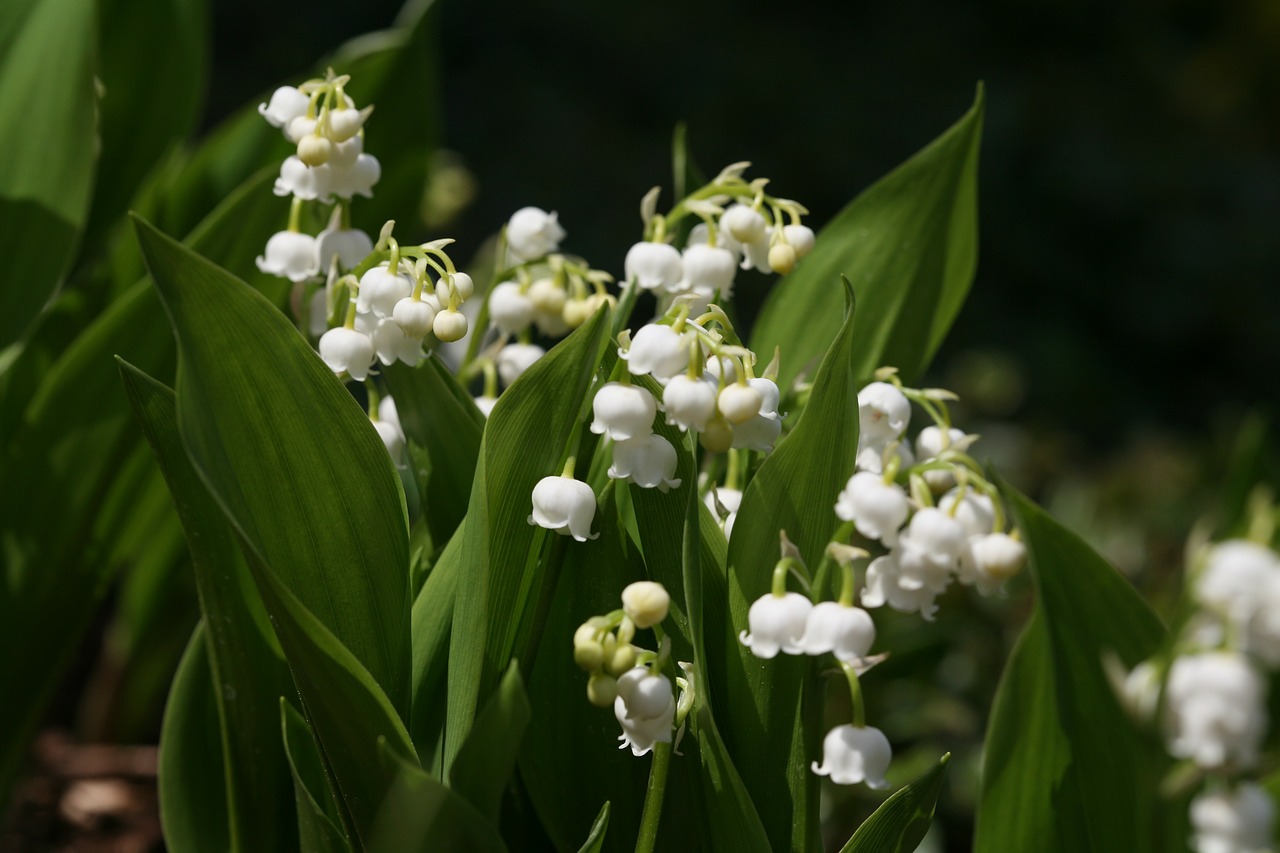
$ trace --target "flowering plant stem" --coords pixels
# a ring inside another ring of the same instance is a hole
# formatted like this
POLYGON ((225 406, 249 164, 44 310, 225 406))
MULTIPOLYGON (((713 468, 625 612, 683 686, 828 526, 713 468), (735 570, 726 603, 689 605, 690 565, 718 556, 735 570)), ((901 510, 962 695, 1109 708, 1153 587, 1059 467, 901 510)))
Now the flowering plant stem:
POLYGON ((653 756, 643 809, 641 823, 635 849, 636 853, 650 853, 655 849, 672 749, 672 743, 659 742, 654 745, 653 756))

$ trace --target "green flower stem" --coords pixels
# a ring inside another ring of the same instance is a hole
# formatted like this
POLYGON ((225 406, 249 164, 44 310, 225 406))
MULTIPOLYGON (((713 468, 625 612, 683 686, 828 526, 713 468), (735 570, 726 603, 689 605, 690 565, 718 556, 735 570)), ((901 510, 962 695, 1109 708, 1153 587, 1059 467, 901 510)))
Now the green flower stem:
POLYGON ((853 718, 852 725, 857 728, 865 728, 865 713, 863 697, 857 672, 851 664, 842 661, 841 665, 846 677, 850 691, 853 718))
POLYGON ((854 602, 854 595, 856 587, 856 577, 852 561, 841 563, 842 580, 838 603, 846 607, 852 607, 854 602))
POLYGON ((300 232, 300 216, 303 204, 303 199, 296 197, 291 202, 288 220, 287 231, 295 233, 300 232))
POLYGON ((654 745, 653 756, 642 814, 642 818, 635 849, 636 853, 652 853, 655 849, 672 749, 672 743, 659 742, 654 745))
MULTIPOLYGON (((835 561, 829 554, 824 553, 823 558, 820 562, 813 579, 812 588, 812 596, 816 602, 823 594, 833 565, 835 561)), ((843 522, 832 536, 830 541, 845 544, 849 543, 854 530, 854 522, 843 522)))

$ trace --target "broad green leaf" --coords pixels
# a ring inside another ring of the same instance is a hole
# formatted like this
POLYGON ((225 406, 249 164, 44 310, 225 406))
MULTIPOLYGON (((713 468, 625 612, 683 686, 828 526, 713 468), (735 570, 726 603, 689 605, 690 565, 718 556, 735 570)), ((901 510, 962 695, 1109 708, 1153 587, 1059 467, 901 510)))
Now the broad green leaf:
MULTIPOLYGON (((542 477, 560 475, 571 438, 581 425, 583 408, 609 326, 609 312, 602 310, 554 347, 503 393, 487 421, 466 520, 461 528, 467 564, 460 576, 451 636, 448 681, 448 719, 445 743, 446 767, 465 739, 476 711, 496 686, 512 657, 524 658, 524 646, 535 639, 539 627, 525 621, 526 611, 539 603, 555 578, 554 560, 541 565, 538 558, 548 532, 529 524, 531 490, 542 477)), ((578 467, 584 470, 589 461, 584 457, 578 467)))
POLYGON ((239 533, 280 581, 360 662, 384 690, 401 716, 407 716, 409 663, 408 543, 403 495, 392 462, 364 412, 289 321, 261 295, 235 277, 139 220, 135 220, 148 267, 171 319, 178 343, 177 411, 181 436, 193 463, 239 533))
POLYGON ((936 765, 921 776, 889 797, 855 832, 847 844, 841 849, 841 853, 913 853, 922 841, 932 822, 937 801, 945 776, 951 753, 946 753, 936 765))
POLYGON ((425 450, 431 464, 425 487, 424 514, 434 542, 446 542, 453 535, 466 511, 474 476, 485 419, 457 380, 437 358, 433 356, 414 368, 398 362, 384 369, 383 374, 390 388, 407 440, 425 450))
POLYGON ((424 767, 436 778, 444 778, 442 740, 444 735, 449 648, 456 597, 460 574, 468 569, 467 555, 462 546, 466 535, 460 529, 446 546, 415 599, 411 619, 412 647, 412 714, 409 727, 424 767))
POLYGON ((96 144, 94 75, 96 14, 94 0, 8 0, 0 26, 0 151, 4 151, 0 177, 0 256, 5 259, 5 281, 0 290, 0 351, 16 341, 49 300, 70 267, 91 200, 96 144))
POLYGON ((1182 842, 1159 837, 1156 793, 1159 777, 1170 761, 1157 744, 1144 737, 1120 707, 1102 667, 1104 656, 1115 655, 1129 668, 1153 654, 1164 641, 1165 628, 1128 582, 1084 543, 1019 494, 1002 485, 1027 546, 1038 599, 1036 613, 1003 678, 987 736, 975 849, 980 851, 1035 850, 1155 850, 1182 842))
POLYGON ((908 383, 921 376, 959 310, 971 284, 977 260, 977 165, 984 106, 983 89, 979 87, 974 105, 959 122, 887 176, 863 192, 821 230, 812 253, 771 290, 752 333, 752 348, 763 355, 781 346, 780 387, 787 389, 799 374, 809 374, 840 329, 841 292, 836 283, 843 274, 852 280, 859 307, 854 333, 853 375, 867 379, 880 365, 895 365, 908 383))
POLYGON ((414 747, 392 703, 364 666, 261 560, 249 543, 242 541, 249 566, 292 672, 310 728, 314 731, 331 779, 342 798, 345 819, 350 818, 349 836, 356 846, 369 844, 379 807, 395 776, 373 757, 378 743, 387 743, 407 759, 416 762, 414 747))
MULTIPOLYGON (((121 473, 132 459, 149 457, 121 389, 112 356, 118 353, 161 381, 172 377, 175 347, 171 336, 154 332, 167 324, 161 304, 147 281, 141 281, 116 301, 62 354, 45 375, 38 391, 6 427, 0 473, 0 531, 6 566, 4 595, 0 595, 0 640, 10 647, 27 647, 29 654, 0 656, 0 695, 23 697, 0 707, 0 790, 11 780, 36 720, 103 593, 123 563, 115 561, 114 530, 101 524, 103 511, 113 505, 127 506, 135 498, 122 492, 121 473)), ((187 237, 195 248, 236 268, 252 268, 256 248, 244 236, 270 230, 262 217, 261 194, 270 192, 265 174, 233 193, 187 237)), ((159 471, 152 464, 150 479, 159 480, 159 471)))
POLYGON ((450 785, 458 794, 466 799, 492 823, 497 824, 503 793, 508 785, 531 714, 529 703, 517 663, 513 661, 496 692, 477 717, 470 734, 459 751, 450 770, 450 785))
POLYGON ((601 853, 609 822, 610 810, 610 802, 606 801, 602 807, 583 845, 579 850, 579 853, 601 853))
POLYGON ((372 853, 430 853, 449 850, 483 853, 487 851, 505 851, 506 847, 496 829, 464 799, 408 761, 397 750, 379 741, 377 761, 382 770, 394 780, 380 807, 373 835, 366 849, 372 853))
POLYGON ((224 853, 231 848, 223 756, 213 676, 202 622, 193 633, 174 680, 164 714, 158 760, 158 790, 161 820, 167 846, 176 853, 224 853))
MULTIPOLYGON (((722 643, 728 695, 721 707, 743 709, 722 719, 724 738, 765 825, 773 849, 815 850, 818 843, 818 779, 807 767, 820 742, 821 708, 813 678, 806 678, 810 660, 785 655, 768 661, 756 658, 737 638, 748 629, 747 612, 752 603, 770 590, 772 571, 779 557, 779 530, 784 530, 809 565, 816 568, 839 521, 834 514, 834 500, 854 469, 859 422, 853 358, 856 339, 852 294, 846 281, 847 306, 842 329, 822 360, 808 403, 794 429, 777 443, 745 490, 729 546, 728 604, 730 624, 708 629, 709 642, 722 643), (806 724, 801 725, 802 711, 808 711, 806 724)), ((712 672, 721 663, 712 659, 712 672)))
POLYGON ((285 698, 279 697, 281 736, 293 781, 300 846, 302 851, 321 853, 343 853, 351 850, 338 825, 338 819, 321 758, 311 732, 304 718, 285 698))
MULTIPOLYGON (((248 569, 223 514, 192 466, 180 441, 174 392, 123 361, 119 368, 127 396, 160 464, 187 536, 201 607, 206 619, 209 667, 216 684, 220 685, 216 700, 222 743, 231 850, 249 851, 263 846, 279 849, 290 843, 290 801, 280 742, 277 697, 291 688, 291 683, 248 569)), ((170 798, 175 808, 201 809, 197 791, 174 790, 170 798)))

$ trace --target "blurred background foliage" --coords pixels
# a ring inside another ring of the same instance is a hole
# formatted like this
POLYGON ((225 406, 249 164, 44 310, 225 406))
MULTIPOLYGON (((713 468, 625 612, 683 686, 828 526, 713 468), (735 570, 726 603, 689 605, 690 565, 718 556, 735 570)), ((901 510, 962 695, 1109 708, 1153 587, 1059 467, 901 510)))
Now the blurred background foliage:
MULTIPOLYGON (((463 256, 479 247, 514 210, 528 203, 559 211, 571 251, 619 274, 626 249, 640 236, 638 200, 655 183, 670 187, 670 139, 677 122, 687 122, 691 151, 705 170, 749 158, 778 192, 807 204, 818 227, 860 191, 946 128, 971 103, 978 80, 988 87, 980 179, 981 250, 975 286, 928 380, 962 394, 957 423, 984 436, 977 451, 1126 572, 1158 607, 1174 595, 1185 537, 1201 517, 1228 525, 1252 482, 1280 482, 1269 426, 1277 415, 1280 357, 1280 6, 1269 0, 1163 0, 1023 4, 1010 0, 871 2, 655 2, 639 4, 443 0, 435 10, 446 150, 437 155, 422 207, 432 235, 457 237, 463 256)), ((950 749, 956 754, 931 844, 964 851, 971 836, 980 744, 995 683, 1030 602, 1025 582, 997 601, 952 591, 942 599, 938 623, 882 611, 879 646, 894 656, 867 678, 868 712, 898 744, 916 744, 897 761, 891 781, 901 785, 950 749)), ((213 47, 201 129, 208 131, 275 80, 298 82, 316 59, 355 34, 385 27, 396 18, 401 1, 220 0, 210 4, 213 47)), ((136 690, 120 693, 119 646, 137 645, 100 617, 51 711, 50 720, 94 739, 155 740, 162 698, 196 613, 189 577, 176 589, 124 588, 113 608, 126 611, 154 595, 187 602, 157 613, 175 624, 147 626, 154 653, 134 663, 136 690)), ((832 841, 874 806, 873 794, 843 790, 830 802, 832 841)), ((436 108, 438 93, 405 91, 378 112, 436 108)), ((746 279, 741 298, 748 321, 766 280, 746 279)), ((377 113, 368 148, 379 153, 377 113)))

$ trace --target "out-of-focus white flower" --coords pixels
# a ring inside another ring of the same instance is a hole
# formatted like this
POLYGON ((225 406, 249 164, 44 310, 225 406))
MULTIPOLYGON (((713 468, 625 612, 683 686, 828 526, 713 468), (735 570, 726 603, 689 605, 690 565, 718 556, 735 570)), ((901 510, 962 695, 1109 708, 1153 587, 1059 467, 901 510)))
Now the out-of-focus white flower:
POLYGON ((868 566, 860 601, 864 607, 873 608, 887 604, 894 609, 906 613, 919 612, 926 621, 933 621, 937 608, 934 602, 938 593, 928 586, 905 588, 901 582, 901 568, 894 553, 877 558, 868 566))
POLYGON ((884 777, 892 757, 892 751, 888 740, 880 730, 873 727, 858 727, 851 725, 841 725, 832 729, 823 740, 823 763, 813 762, 811 768, 816 775, 828 776, 835 784, 855 784, 865 781, 869 788, 878 789, 889 787, 884 777))
POLYGON ((316 239, 309 235, 288 230, 275 233, 268 241, 263 254, 256 259, 256 264, 260 271, 268 274, 287 278, 294 282, 300 282, 317 275, 316 239))
POLYGON ((897 458, 899 469, 904 469, 914 465, 915 458, 908 443, 900 442, 891 439, 879 442, 865 443, 860 437, 855 466, 857 470, 878 474, 883 473, 885 461, 885 453, 892 444, 894 449, 890 454, 890 460, 897 458))
POLYGON ((296 156, 290 156, 282 162, 280 174, 273 187, 274 194, 278 196, 287 196, 291 195, 304 200, 326 199, 333 194, 331 168, 327 166, 309 167, 296 156))
POLYGON ((393 461, 398 465, 405 447, 405 437, 397 425, 387 421, 377 420, 373 424, 393 461))
POLYGON ((901 570, 899 584, 906 589, 926 587, 941 593, 950 582, 952 572, 956 570, 961 552, 966 542, 965 530, 958 521, 937 508, 927 507, 916 512, 899 539, 896 557, 901 570))
POLYGON ((734 425, 733 429, 732 448, 747 449, 762 452, 768 452, 772 450, 781 433, 782 421, 776 418, 772 419, 759 414, 742 423, 734 425))
POLYGON ((535 486, 532 493, 532 513, 529 517, 529 523, 567 535, 571 535, 580 542, 596 538, 599 534, 591 535, 590 530, 596 507, 595 497, 589 485, 572 477, 560 476, 551 476, 542 478, 535 486))
POLYGON ((1280 569, 1280 556, 1264 546, 1250 541, 1237 539, 1222 542, 1214 546, 1208 553, 1203 571, 1195 581, 1194 596, 1199 603, 1229 620, 1239 634, 1243 647, 1273 665, 1280 663, 1280 569))
POLYGON ((743 493, 737 489, 720 487, 708 492, 704 499, 706 504, 716 518, 720 520, 726 539, 730 538, 738 509, 742 501, 743 493), (716 505, 717 499, 727 514, 722 519, 716 505))
POLYGON ((807 619, 814 606, 809 598, 794 592, 787 592, 780 597, 769 593, 756 600, 749 609, 748 618, 750 633, 742 630, 739 640, 749 648, 756 657, 767 659, 775 657, 780 650, 789 654, 802 654, 804 650, 800 643, 805 631, 807 619))
POLYGON ((421 338, 411 337, 392 319, 384 319, 379 321, 372 334, 372 340, 379 359, 385 366, 400 361, 413 367, 422 359, 421 338))
POLYGON ((946 493, 938 500, 938 508, 958 521, 964 530, 966 536, 973 537, 991 533, 994 528, 994 507, 990 496, 967 489, 963 493, 957 488, 946 493))
POLYGON ((863 609, 825 600, 815 605, 808 617, 804 634, 799 644, 805 654, 819 655, 832 651, 836 658, 845 662, 850 662, 866 655, 875 639, 875 627, 870 615, 863 609))
POLYGON ((1255 783, 1243 782, 1234 787, 1201 793, 1193 799, 1190 809, 1191 824, 1194 833, 1193 845, 1197 853, 1258 853, 1272 849, 1274 814, 1274 805, 1269 795, 1255 783))
POLYGON ((320 338, 318 347, 321 358, 335 374, 346 372, 354 379, 358 381, 365 379, 375 356, 373 341, 366 335, 353 329, 338 327, 327 331, 320 338))
POLYGON ((488 300, 490 321, 500 330, 509 334, 518 334, 532 323, 536 314, 536 307, 530 297, 521 291, 520 285, 513 281, 498 283, 490 292, 488 300))
MULTIPOLYGON (((951 448, 964 449, 971 443, 970 437, 957 428, 951 428, 945 432, 935 424, 922 429, 916 440, 917 455, 922 463, 936 458, 946 450, 951 448)), ((926 482, 935 494, 946 491, 954 486, 956 482, 953 472, 945 469, 926 470, 923 475, 926 482)))
POLYGON ((499 351, 495 359, 498 372, 504 385, 509 386, 537 361, 545 355, 545 350, 540 346, 529 344, 508 344, 499 351))
POLYGON ((613 451, 613 463, 607 473, 610 478, 626 480, 644 488, 657 488, 664 493, 670 489, 679 487, 682 479, 674 477, 677 466, 677 457, 675 449, 665 438, 652 433, 614 442, 613 451))
POLYGON ((632 339, 628 351, 619 350, 619 354, 627 363, 629 371, 635 375, 649 374, 659 379, 667 379, 681 373, 688 366, 690 345, 693 339, 687 334, 677 333, 670 325, 648 324, 639 329, 632 339))
POLYGON ((798 257, 802 258, 811 252, 815 244, 815 234, 809 227, 801 224, 793 224, 783 227, 783 235, 787 243, 793 247, 798 257))
POLYGON ((756 243, 765 240, 767 236, 767 224, 765 219, 759 211, 742 204, 734 204, 727 208, 720 218, 720 227, 727 231, 732 238, 742 244, 756 243))
POLYGON ((650 673, 647 668, 640 666, 627 671, 618 680, 618 690, 614 705, 615 715, 623 731, 620 748, 630 748, 636 757, 646 755, 657 742, 669 743, 672 739, 676 703, 669 679, 661 673, 650 673))
POLYGON ((366 271, 360 280, 357 297, 357 311, 361 313, 371 312, 380 318, 389 318, 393 316, 395 305, 401 300, 411 295, 413 288, 413 280, 403 271, 392 272, 387 263, 382 263, 366 271))
POLYGON ((590 428, 593 433, 606 435, 614 441, 622 441, 650 434, 656 412, 656 402, 649 391, 638 386, 626 385, 611 381, 600 388, 593 399, 594 420, 590 428))
POLYGON ((318 270, 327 271, 334 256, 337 255, 339 267, 344 270, 349 270, 355 267, 373 251, 372 239, 364 231, 357 229, 334 229, 326 228, 316 237, 316 251, 318 270))
POLYGON ((1165 694, 1170 737, 1168 750, 1176 757, 1190 759, 1202 768, 1213 769, 1229 764, 1246 769, 1255 764, 1259 745, 1266 728, 1265 683, 1259 673, 1243 654, 1223 650, 1178 657, 1170 668, 1165 694))
POLYGON ((1157 710, 1161 683, 1160 671, 1153 661, 1148 660, 1140 663, 1124 677, 1123 682, 1119 684, 1117 692, 1123 706, 1135 718, 1142 721, 1150 720, 1157 710))
POLYGON ((666 292, 676 287, 683 278, 682 260, 680 253, 668 243, 641 242, 633 245, 627 253, 624 264, 625 276, 628 281, 634 280, 642 289, 666 292))
POLYGON ((271 96, 268 103, 259 104, 258 111, 273 127, 282 128, 294 119, 305 115, 311 98, 294 87, 288 86, 283 86, 276 89, 271 96))
POLYGON ((910 403, 900 390, 891 384, 883 382, 871 382, 858 393, 860 428, 860 442, 870 445, 898 438, 906 429, 910 420, 910 403))
POLYGON ((1026 547, 1022 542, 1003 532, 995 532, 970 537, 961 553, 958 576, 961 583, 975 585, 983 595, 988 595, 998 590, 1004 582, 1022 570, 1027 561, 1026 547))
POLYGON ((372 154, 360 153, 349 167, 339 167, 329 164, 333 171, 330 179, 331 193, 347 200, 357 195, 369 198, 373 196, 372 188, 381 178, 381 167, 379 162, 372 154))
POLYGON ((357 110, 351 107, 341 107, 329 111, 329 135, 333 142, 338 143, 344 142, 355 136, 362 128, 369 114, 367 110, 357 110))
POLYGON ((509 252, 516 261, 521 262, 536 259, 557 250, 566 233, 559 224, 555 211, 550 213, 531 206, 522 208, 514 213, 507 224, 506 237, 509 252))
POLYGON ((709 245, 704 242, 698 243, 690 242, 682 255, 683 278, 678 284, 678 289, 689 289, 710 295, 720 293, 723 299, 731 295, 738 262, 733 252, 727 249, 709 245))
POLYGON ((652 627, 665 619, 669 613, 670 596, 662 584, 650 581, 640 581, 632 583, 625 587, 621 595, 624 613, 641 629, 652 627))
POLYGON ((846 521, 853 521, 857 530, 869 539, 878 540, 891 547, 897 543, 899 532, 906 520, 910 510, 907 496, 903 488, 895 483, 885 483, 882 475, 866 472, 858 472, 853 475, 839 495, 835 507, 835 515, 846 521))
POLYGON ((748 384, 733 382, 720 390, 717 399, 717 408, 730 424, 741 424, 759 414, 764 400, 762 393, 756 388, 748 384))
POLYGON ((398 409, 394 398, 390 396, 383 396, 378 403, 378 419, 392 424, 403 433, 403 428, 398 415, 398 409))

